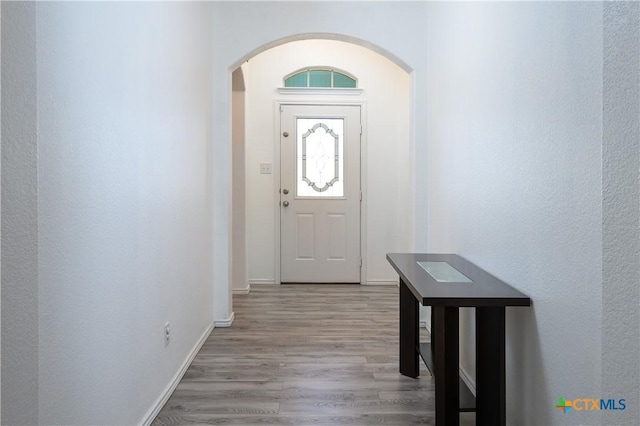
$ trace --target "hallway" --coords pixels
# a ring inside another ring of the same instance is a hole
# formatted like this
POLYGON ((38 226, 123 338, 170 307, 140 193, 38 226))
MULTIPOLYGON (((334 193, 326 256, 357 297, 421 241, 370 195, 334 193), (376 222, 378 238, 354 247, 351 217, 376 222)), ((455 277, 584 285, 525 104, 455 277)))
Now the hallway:
MULTIPOLYGON (((397 278, 384 253, 457 253, 530 297, 532 308, 506 312, 506 424, 610 424, 638 426, 640 408, 640 2, 451 2, 447 1, 257 2, 3 2, 0 7, 1 93, 0 300, 0 424, 48 425, 253 424, 404 424, 433 422, 433 382, 426 372, 417 382, 397 374, 397 278), (282 281, 281 212, 284 208, 281 168, 282 120, 278 105, 304 104, 313 93, 319 104, 361 104, 361 283, 381 286, 272 286, 282 281), (356 88, 286 87, 286 78, 303 70, 325 71, 343 68, 357 78, 356 88), (328 42, 348 44, 390 60, 405 75, 373 79, 359 55, 346 56, 328 42), (558 410, 558 397, 570 401, 586 397, 625 402, 625 410, 558 410), (266 55, 312 40, 323 45, 323 56, 308 48, 292 62, 270 67, 266 55), (233 70, 245 70, 245 105, 245 126, 234 125, 233 70), (401 105, 387 113, 375 114, 374 105, 401 105), (233 140, 241 126, 246 155, 233 140), (408 95, 396 100, 399 82, 408 95)), ((467 308, 460 312, 459 363, 470 383, 477 379, 475 315, 467 308)))
POLYGON ((311 424, 390 425, 433 424, 433 382, 424 365, 419 380, 405 378, 398 373, 398 328, 397 321, 398 291, 396 286, 325 285, 283 285, 279 286, 255 286, 249 295, 234 297, 236 318, 231 328, 215 329, 195 359, 174 393, 156 419, 154 425, 203 423, 239 425, 258 424, 277 424, 298 425, 311 424))

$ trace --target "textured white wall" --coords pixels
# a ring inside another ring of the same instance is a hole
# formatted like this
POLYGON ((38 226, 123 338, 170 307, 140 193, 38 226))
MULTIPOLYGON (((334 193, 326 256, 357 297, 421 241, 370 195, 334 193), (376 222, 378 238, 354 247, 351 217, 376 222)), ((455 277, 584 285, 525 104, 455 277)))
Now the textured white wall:
POLYGON ((41 424, 137 424, 160 395, 212 320, 211 211, 209 148, 211 133, 211 32, 210 3, 52 3, 37 3, 38 164, 39 420, 41 424), (172 338, 169 347, 163 347, 163 322, 171 321, 172 338))
POLYGON ((640 304, 640 31, 640 2, 608 2, 603 5, 604 50, 603 55, 604 69, 603 179, 603 264, 602 385, 603 394, 627 400, 628 409, 614 416, 608 415, 602 419, 611 424, 638 424, 640 417, 640 304))
MULTIPOLYGON (((0 356, 1 358, 2 348, 1 340, 2 335, 1 318, 2 318, 1 299, 2 290, 0 284, 0 356)), ((0 5, 0 59, 2 56, 2 8, 0 5)), ((2 394, 1 390, 2 386, 0 385, 0 424, 2 420, 2 394)), ((2 253, 2 246, 0 243, 0 276, 1 278, 2 267, 1 269, 2 261, 1 263, 2 253)), ((0 130, 0 159, 2 154, 2 133, 0 130)), ((0 107, 2 104, 2 96, 1 83, 0 85, 0 107)), ((2 216, 2 207, 1 196, 0 199, 0 219, 2 216)), ((2 372, 0 366, 0 384, 2 383, 2 372)), ((0 160, 0 177, 2 174, 2 163, 0 160)), ((2 68, 0 65, 0 82, 1 82, 2 68)), ((1 240, 2 233, 1 230, 1 223, 0 225, 0 242, 1 240)))
POLYGON ((2 416, 0 424, 35 424, 38 420, 38 302, 37 257, 38 247, 37 206, 36 68, 35 3, 22 2, 10 3, 2 2, 2 90, 3 94, 1 131, 2 135, 2 286, 2 416))
MULTIPOLYGON (((594 412, 562 414, 553 408, 556 398, 601 397, 602 286, 602 48, 602 5, 598 3, 548 3, 428 3, 429 44, 428 113, 429 138, 428 153, 429 182, 420 193, 428 198, 429 250, 436 252, 457 252, 532 297, 532 308, 507 308, 507 424, 595 424, 610 423, 594 412)), ((466 311, 461 319, 461 364, 474 377, 474 326, 471 312, 466 311)))
POLYGON ((279 163, 274 156, 277 152, 276 125, 279 119, 274 110, 276 100, 286 102, 366 102, 366 114, 363 118, 366 134, 366 181, 367 207, 366 221, 367 261, 366 280, 370 282, 397 282, 397 275, 385 260, 386 252, 409 251, 412 231, 410 214, 413 204, 410 196, 409 167, 411 161, 409 139, 410 115, 410 77, 406 72, 381 55, 360 46, 334 40, 305 40, 285 44, 266 51, 252 58, 245 66, 249 68, 247 100, 247 215, 250 282, 272 282, 275 278, 275 223, 278 219, 275 207, 279 174, 276 168, 272 174, 260 174, 258 165, 262 162, 279 163), (283 76, 304 67, 314 65, 327 65, 345 70, 357 76, 359 87, 365 90, 361 96, 314 95, 310 96, 279 94, 276 89, 283 86, 283 76))

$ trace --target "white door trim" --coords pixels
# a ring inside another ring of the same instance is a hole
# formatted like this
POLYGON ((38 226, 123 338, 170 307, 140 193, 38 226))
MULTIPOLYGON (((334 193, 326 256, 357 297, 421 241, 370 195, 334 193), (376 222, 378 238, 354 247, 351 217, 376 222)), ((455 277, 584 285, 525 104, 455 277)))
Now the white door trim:
POLYGON ((362 259, 362 265, 360 271, 360 284, 367 284, 367 244, 366 236, 367 206, 367 181, 366 177, 367 163, 367 117, 366 100, 355 101, 342 101, 320 100, 316 101, 302 100, 293 101, 280 99, 276 99, 274 106, 275 132, 274 136, 275 146, 273 170, 275 186, 273 196, 275 201, 274 206, 274 213, 275 221, 274 225, 275 235, 274 258, 275 284, 281 284, 281 224, 280 218, 281 208, 279 203, 280 199, 281 166, 280 161, 281 150, 280 145, 280 112, 281 106, 287 105, 332 106, 360 106, 362 130, 360 152, 360 184, 362 195, 362 200, 360 208, 360 251, 362 259))

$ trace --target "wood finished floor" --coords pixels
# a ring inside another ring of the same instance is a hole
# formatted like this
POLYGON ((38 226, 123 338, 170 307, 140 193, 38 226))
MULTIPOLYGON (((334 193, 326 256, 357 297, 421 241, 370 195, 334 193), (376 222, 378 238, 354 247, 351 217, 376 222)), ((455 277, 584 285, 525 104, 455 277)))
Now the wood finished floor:
MULTIPOLYGON (((235 320, 231 328, 216 328, 209 337, 173 394, 154 421, 153 425, 198 424, 251 425, 399 425, 434 424, 434 381, 422 363, 420 379, 411 379, 398 374, 398 288, 393 286, 322 285, 253 286, 249 295, 234 296, 235 320)), ((464 425, 474 425, 472 414, 460 419, 464 425)))

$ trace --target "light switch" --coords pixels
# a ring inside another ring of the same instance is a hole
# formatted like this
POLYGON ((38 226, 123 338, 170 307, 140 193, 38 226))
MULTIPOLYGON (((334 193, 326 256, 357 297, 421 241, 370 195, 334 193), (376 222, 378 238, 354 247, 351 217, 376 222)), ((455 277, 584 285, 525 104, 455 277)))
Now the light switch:
POLYGON ((260 173, 263 174, 271 174, 272 172, 272 163, 260 163, 260 173))

